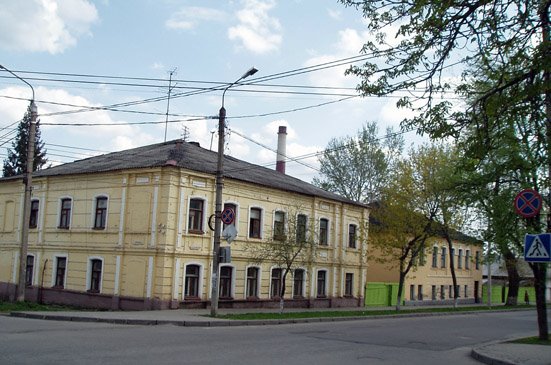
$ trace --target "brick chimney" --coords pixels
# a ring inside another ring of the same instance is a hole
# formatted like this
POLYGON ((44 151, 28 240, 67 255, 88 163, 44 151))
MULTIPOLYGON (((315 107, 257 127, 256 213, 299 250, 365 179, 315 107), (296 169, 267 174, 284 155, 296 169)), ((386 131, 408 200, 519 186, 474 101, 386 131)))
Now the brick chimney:
POLYGON ((276 167, 276 171, 285 174, 286 144, 286 137, 287 133, 286 130, 286 126, 279 126, 278 133, 278 145, 277 150, 276 167))

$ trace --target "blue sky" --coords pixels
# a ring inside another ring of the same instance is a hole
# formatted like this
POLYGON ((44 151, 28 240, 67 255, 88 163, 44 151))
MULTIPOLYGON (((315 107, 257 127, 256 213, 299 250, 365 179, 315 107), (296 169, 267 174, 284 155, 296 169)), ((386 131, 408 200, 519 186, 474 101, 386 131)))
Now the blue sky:
MULTIPOLYGON (((236 80, 253 65, 260 71, 246 80, 255 84, 235 86, 225 94, 229 131, 226 153, 247 161, 275 168, 275 153, 260 145, 276 149, 278 125, 288 126, 287 156, 301 158, 302 164, 287 161, 287 173, 309 182, 316 175, 319 164, 315 153, 323 150, 331 138, 355 135, 365 121, 378 121, 382 136, 387 126, 397 126, 406 113, 395 108, 396 98, 344 98, 355 93, 356 77, 343 75, 347 65, 266 80, 264 78, 359 55, 362 44, 369 38, 360 11, 346 7, 334 0, 188 0, 96 0, 0 0, 0 63, 30 82, 35 89, 43 140, 53 163, 67 162, 94 154, 155 143, 164 141, 165 124, 146 124, 165 121, 170 71, 174 71, 172 93, 180 96, 171 98, 167 140, 181 138, 185 125, 189 141, 198 141, 204 148, 217 148, 216 134, 211 140, 218 121, 207 117, 217 115, 220 106, 223 86, 236 80), (82 111, 84 107, 99 107, 151 98, 162 100, 109 110, 82 111), (196 87, 219 89, 186 96, 196 87)), ((13 123, 21 118, 26 108, 30 94, 29 87, 0 70, 0 128, 5 128, 0 135, 0 157, 5 158, 13 123)), ((418 137, 409 132, 405 140, 412 141, 418 137)))

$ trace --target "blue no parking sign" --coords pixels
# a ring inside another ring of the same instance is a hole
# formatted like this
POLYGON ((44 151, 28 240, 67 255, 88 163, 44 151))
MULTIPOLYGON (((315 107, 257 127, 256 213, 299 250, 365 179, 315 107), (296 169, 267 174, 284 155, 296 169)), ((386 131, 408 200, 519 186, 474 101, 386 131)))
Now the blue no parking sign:
POLYGON ((533 235, 527 234, 525 237, 525 242, 524 253, 525 261, 530 262, 551 262, 550 254, 551 250, 551 233, 544 233, 546 234, 533 235))

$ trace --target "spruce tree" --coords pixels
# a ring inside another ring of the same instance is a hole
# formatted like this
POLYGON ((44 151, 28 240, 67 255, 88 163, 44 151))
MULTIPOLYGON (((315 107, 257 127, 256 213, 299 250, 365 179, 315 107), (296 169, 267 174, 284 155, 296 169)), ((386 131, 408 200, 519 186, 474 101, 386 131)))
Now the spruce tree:
MULTIPOLYGON (((12 144, 12 149, 8 149, 8 157, 4 160, 3 169, 3 177, 13 176, 22 174, 26 171, 27 155, 27 150, 29 135, 29 127, 31 119, 31 110, 29 105, 23 119, 19 124, 17 130, 17 134, 12 144)), ((39 126, 40 120, 36 124, 35 143, 34 156, 33 171, 39 170, 47 163, 46 152, 44 148, 44 143, 41 139, 41 134, 39 126)))

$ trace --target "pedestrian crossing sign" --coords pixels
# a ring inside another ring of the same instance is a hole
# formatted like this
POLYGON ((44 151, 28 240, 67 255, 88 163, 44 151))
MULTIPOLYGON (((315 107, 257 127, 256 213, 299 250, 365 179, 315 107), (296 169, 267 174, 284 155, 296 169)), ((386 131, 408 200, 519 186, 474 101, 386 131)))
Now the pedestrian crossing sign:
POLYGON ((546 234, 533 235, 527 234, 525 237, 524 255, 525 261, 530 262, 551 262, 550 254, 551 250, 551 233, 544 233, 546 234))

